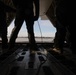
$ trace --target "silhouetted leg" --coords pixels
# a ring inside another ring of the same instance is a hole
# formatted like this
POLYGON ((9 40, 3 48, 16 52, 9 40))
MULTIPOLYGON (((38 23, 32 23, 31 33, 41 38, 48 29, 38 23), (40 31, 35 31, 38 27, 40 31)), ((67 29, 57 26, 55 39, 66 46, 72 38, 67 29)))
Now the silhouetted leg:
POLYGON ((8 43, 7 34, 6 30, 7 32, 7 27, 6 27, 2 34, 2 48, 7 48, 7 41, 8 43))
POLYGON ((1 35, 2 39, 2 48, 5 49, 7 48, 7 41, 8 43, 7 34, 7 28, 6 19, 4 19, 5 17, 2 19, 4 20, 0 22, 0 24, 2 25, 1 28, 2 37, 1 35))
POLYGON ((17 38, 17 36, 22 25, 24 20, 23 21, 23 17, 19 16, 22 15, 18 13, 16 16, 15 22, 15 26, 12 31, 11 36, 9 42, 9 49, 14 47, 16 38, 17 38))
POLYGON ((71 20, 69 26, 70 26, 69 30, 70 34, 70 40, 69 40, 71 43, 70 48, 72 51, 72 53, 76 55, 76 47, 75 42, 76 44, 75 38, 76 40, 75 35, 75 28, 74 30, 75 26, 75 20, 74 19, 71 23, 71 20))
POLYGON ((57 48, 59 48, 62 52, 63 48, 65 39, 66 31, 66 27, 62 25, 59 25, 61 24, 57 22, 57 28, 56 26, 57 31, 55 35, 54 43, 54 47, 57 48))
POLYGON ((19 31, 18 27, 17 26, 13 28, 10 38, 9 43, 9 47, 12 48, 14 47, 16 38, 17 38, 17 35, 19 31))
POLYGON ((30 49, 33 50, 37 50, 37 47, 34 35, 34 30, 33 25, 34 27, 34 21, 30 19, 31 20, 28 20, 26 21, 28 34, 29 41, 30 49))

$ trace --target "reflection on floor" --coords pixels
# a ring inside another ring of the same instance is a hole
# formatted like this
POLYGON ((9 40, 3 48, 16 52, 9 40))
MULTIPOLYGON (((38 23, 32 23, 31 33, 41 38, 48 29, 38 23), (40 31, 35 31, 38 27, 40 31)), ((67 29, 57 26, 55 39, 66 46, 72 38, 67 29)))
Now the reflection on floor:
POLYGON ((39 51, 36 51, 32 54, 30 54, 29 46, 26 44, 16 44, 16 46, 8 52, 3 54, 0 54, 0 75, 76 75, 76 58, 75 58, 76 56, 74 55, 72 55, 71 51, 66 47, 64 47, 64 51, 63 54, 59 54, 51 51, 52 49, 52 44, 38 44, 39 51))

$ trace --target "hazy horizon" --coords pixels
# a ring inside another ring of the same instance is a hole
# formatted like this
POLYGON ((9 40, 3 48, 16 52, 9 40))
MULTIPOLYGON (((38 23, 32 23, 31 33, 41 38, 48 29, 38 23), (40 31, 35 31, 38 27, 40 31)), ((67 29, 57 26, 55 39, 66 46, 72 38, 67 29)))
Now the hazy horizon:
MULTIPOLYGON (((56 29, 55 28, 49 20, 41 20, 41 18, 39 18, 37 22, 36 20, 34 23, 34 31, 35 37, 54 37, 55 35, 56 29)), ((18 37, 28 37, 28 35, 26 27, 26 22, 24 22, 19 32, 18 37)), ((8 37, 10 37, 12 30, 14 26, 14 20, 13 20, 8 28, 8 37)))

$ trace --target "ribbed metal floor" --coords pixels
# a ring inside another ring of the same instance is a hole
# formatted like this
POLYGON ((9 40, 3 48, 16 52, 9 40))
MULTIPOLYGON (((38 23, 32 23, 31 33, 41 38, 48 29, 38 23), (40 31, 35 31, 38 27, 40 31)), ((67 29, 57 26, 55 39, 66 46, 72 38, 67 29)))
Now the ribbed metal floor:
POLYGON ((64 55, 60 55, 56 53, 49 51, 48 50, 50 49, 50 45, 45 45, 47 44, 42 45, 40 44, 38 45, 39 51, 36 51, 35 54, 31 55, 30 54, 29 47, 24 44, 22 45, 23 44, 16 46, 18 48, 15 48, 9 52, 2 55, 0 55, 0 75, 74 75, 76 74, 75 72, 76 68, 75 65, 76 65, 74 61, 71 59, 69 59, 69 58, 66 51, 64 51, 64 55))

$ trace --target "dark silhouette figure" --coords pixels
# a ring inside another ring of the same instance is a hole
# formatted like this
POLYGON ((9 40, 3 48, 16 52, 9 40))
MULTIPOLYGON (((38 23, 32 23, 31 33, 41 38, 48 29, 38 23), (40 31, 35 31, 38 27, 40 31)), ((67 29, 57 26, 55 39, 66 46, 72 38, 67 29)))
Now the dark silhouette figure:
POLYGON ((34 27, 34 21, 38 20, 39 16, 39 0, 12 0, 14 5, 15 5, 17 11, 16 14, 15 22, 15 26, 12 32, 9 42, 9 49, 13 48, 15 44, 15 40, 16 40, 18 33, 24 21, 26 21, 26 23, 28 34, 30 49, 32 50, 36 50, 37 46, 35 41, 34 32, 33 25, 34 27), (34 2, 35 8, 35 14, 34 16, 34 11, 33 8, 34 10, 33 4, 34 2))
MULTIPOLYGON (((67 0, 58 0, 58 2, 56 8, 56 19, 57 17, 56 26, 57 32, 56 33, 54 41, 54 49, 53 50, 60 53, 63 52, 63 49, 65 41, 69 44, 69 48, 71 49, 73 53, 76 53, 75 47, 74 42, 75 44, 75 37, 72 37, 76 34, 74 34, 75 30, 74 27, 75 29, 75 23, 76 25, 75 20, 76 15, 75 8, 76 7, 75 4, 76 6, 75 1, 67 0), (66 34, 67 32, 68 34, 69 35, 66 34), (67 41, 66 39, 67 36, 67 41)), ((57 3, 57 0, 56 1, 57 3)))
POLYGON ((0 37, 2 38, 2 49, 7 49, 8 47, 7 42, 8 44, 7 33, 7 28, 6 15, 7 12, 13 12, 11 11, 16 12, 16 10, 3 3, 4 2, 0 1, 0 35, 1 33, 0 37))
POLYGON ((55 0, 56 2, 56 30, 57 30, 55 35, 54 44, 54 49, 53 50, 59 53, 62 53, 63 51, 64 44, 66 40, 66 38, 65 40, 67 30, 69 25, 67 23, 68 16, 67 11, 68 13, 68 6, 67 8, 68 4, 68 0, 55 0))

